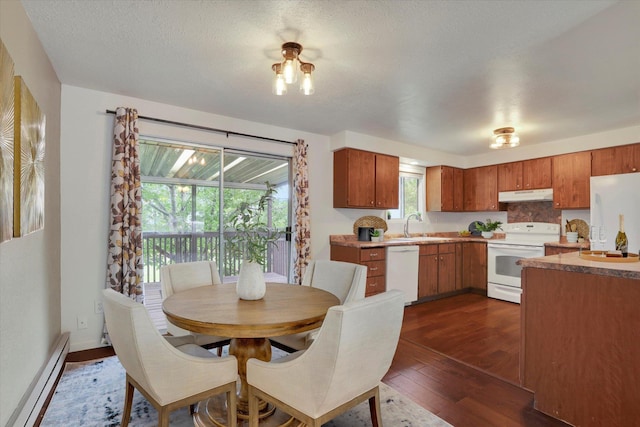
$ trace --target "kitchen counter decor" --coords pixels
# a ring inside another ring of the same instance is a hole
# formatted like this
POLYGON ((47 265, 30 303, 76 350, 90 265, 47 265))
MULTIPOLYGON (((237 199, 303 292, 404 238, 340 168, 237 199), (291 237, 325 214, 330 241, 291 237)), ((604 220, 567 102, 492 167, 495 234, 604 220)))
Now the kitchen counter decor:
POLYGON ((578 234, 578 238, 582 238, 585 239, 589 238, 589 226, 584 220, 580 219, 567 220, 567 232, 576 231, 578 234))
POLYGON ((639 255, 629 253, 627 257, 622 257, 620 253, 616 254, 607 253, 607 251, 581 251, 580 257, 587 260, 601 262, 622 263, 639 262, 640 260, 639 255))
POLYGON ((358 236, 358 227, 370 227, 376 229, 381 229, 386 232, 389 229, 385 220, 379 217, 375 216, 364 216, 359 218, 354 222, 353 227, 353 233, 358 236))

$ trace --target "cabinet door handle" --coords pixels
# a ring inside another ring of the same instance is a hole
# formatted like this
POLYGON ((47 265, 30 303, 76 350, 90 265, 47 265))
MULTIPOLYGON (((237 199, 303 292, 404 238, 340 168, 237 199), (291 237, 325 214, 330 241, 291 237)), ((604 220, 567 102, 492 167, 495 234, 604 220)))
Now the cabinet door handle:
POLYGON ((370 271, 377 271, 378 269, 378 267, 370 267, 370 269, 369 267, 370 271))
POLYGON ((378 256, 378 253, 370 253, 370 257, 374 257, 378 256))

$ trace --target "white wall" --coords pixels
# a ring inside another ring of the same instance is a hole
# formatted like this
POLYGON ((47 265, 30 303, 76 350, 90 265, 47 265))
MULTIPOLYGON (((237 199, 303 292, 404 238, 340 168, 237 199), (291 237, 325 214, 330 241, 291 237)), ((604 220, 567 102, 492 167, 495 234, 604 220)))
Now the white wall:
MULTIPOLYGON (((309 144, 309 158, 312 252, 312 258, 329 258, 328 235, 340 225, 354 222, 345 219, 343 214, 332 208, 332 154, 329 150, 329 137, 239 120, 124 96, 64 85, 62 89, 61 160, 61 197, 62 233, 61 248, 62 302, 62 330, 71 331, 71 351, 99 347, 102 328, 103 316, 94 312, 94 304, 105 286, 110 169, 113 120, 114 116, 104 112, 122 106, 137 108, 140 115, 153 117, 291 141, 301 138, 309 144), (88 318, 88 329, 77 330, 77 315, 88 318)), ((250 139, 226 138, 218 134, 140 120, 139 125, 140 133, 149 136, 172 138, 208 144, 249 148, 257 151, 280 152, 291 150, 291 146, 262 142, 250 139)))
POLYGON ((5 426, 48 358, 51 347, 60 334, 60 211, 59 198, 60 182, 59 178, 60 142, 60 83, 19 1, 4 1, 0 2, 0 36, 15 64, 15 75, 21 76, 46 117, 45 144, 45 220, 44 229, 25 236, 0 243, 0 425, 5 426))

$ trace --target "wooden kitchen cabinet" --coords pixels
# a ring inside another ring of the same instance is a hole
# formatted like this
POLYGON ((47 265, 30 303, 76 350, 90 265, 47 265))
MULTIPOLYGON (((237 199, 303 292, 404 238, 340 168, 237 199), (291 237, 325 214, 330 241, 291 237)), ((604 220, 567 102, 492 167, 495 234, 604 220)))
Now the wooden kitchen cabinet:
POLYGON ((446 166, 426 167, 426 211, 454 212, 459 212, 464 210, 463 188, 463 180, 464 174, 462 169, 446 166))
POLYGON ((498 191, 514 191, 523 189, 523 162, 511 162, 497 165, 498 175, 498 191))
POLYGON ((330 260, 348 262, 367 266, 367 275, 365 295, 367 297, 386 291, 386 251, 385 247, 366 248, 362 248, 331 245, 330 254, 330 260))
POLYGON ((461 289, 462 285, 462 266, 461 264, 462 252, 460 243, 445 243, 441 244, 436 244, 420 245, 418 291, 418 299, 452 292, 461 289))
POLYGON ((486 292, 487 288, 487 245, 483 242, 465 242, 461 244, 462 246, 462 287, 467 288, 478 289, 486 292))
POLYGON ((513 191, 550 188, 552 187, 552 157, 546 157, 502 164, 497 165, 498 171, 498 191, 513 191))
POLYGON ((333 202, 334 208, 360 208, 383 209, 397 209, 399 204, 399 158, 395 157, 356 149, 347 148, 334 152, 334 181, 333 202))
POLYGON ((464 211, 496 211, 501 210, 501 206, 498 202, 498 165, 485 166, 467 169, 463 170, 464 190, 464 211))
POLYGON ((640 143, 635 144, 598 149, 592 151, 591 168, 591 175, 594 176, 640 172, 640 143))
POLYGON ((561 254, 574 252, 578 252, 579 248, 562 247, 556 246, 545 246, 545 256, 561 254))
POLYGON ((553 159, 553 206, 557 209, 568 209, 589 208, 590 202, 591 151, 587 151, 555 156, 553 159))

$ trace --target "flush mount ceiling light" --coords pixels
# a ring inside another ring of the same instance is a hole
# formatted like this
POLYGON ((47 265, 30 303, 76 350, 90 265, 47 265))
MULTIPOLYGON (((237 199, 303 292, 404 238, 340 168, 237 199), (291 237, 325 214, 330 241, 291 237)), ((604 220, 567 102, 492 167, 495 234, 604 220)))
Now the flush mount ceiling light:
POLYGON ((519 136, 515 133, 515 129, 512 127, 503 127, 505 128, 500 128, 493 131, 495 140, 490 146, 490 147, 494 149, 511 148, 519 146, 519 136))
POLYGON ((316 68, 312 63, 304 62, 298 57, 304 48, 299 44, 294 42, 283 43, 281 52, 283 57, 283 62, 272 64, 272 69, 275 73, 273 85, 273 93, 280 96, 287 93, 287 85, 297 83, 299 70, 302 74, 300 85, 300 92, 306 95, 312 95, 314 92, 314 87, 312 73, 316 68))

